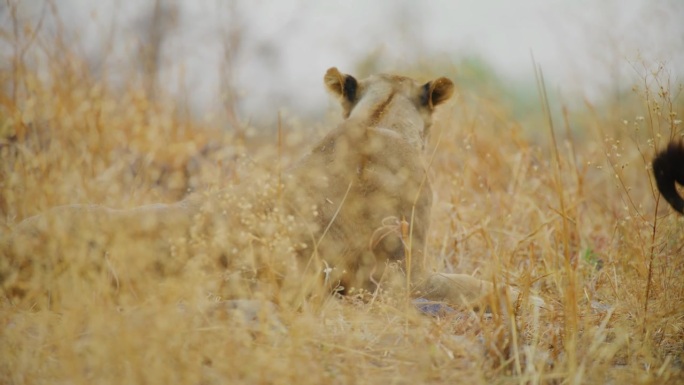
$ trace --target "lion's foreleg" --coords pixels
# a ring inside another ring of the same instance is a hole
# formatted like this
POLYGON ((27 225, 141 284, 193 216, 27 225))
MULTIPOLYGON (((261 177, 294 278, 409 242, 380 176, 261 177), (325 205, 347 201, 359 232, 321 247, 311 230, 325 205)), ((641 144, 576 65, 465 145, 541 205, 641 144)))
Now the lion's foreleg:
POLYGON ((434 273, 425 277, 424 281, 418 286, 420 296, 433 301, 437 301, 446 302, 453 305, 464 305, 474 303, 480 300, 487 295, 492 293, 494 288, 491 282, 481 280, 465 274, 456 274, 434 273))
MULTIPOLYGON (((496 287, 492 282, 483 280, 464 274, 433 273, 427 276, 422 283, 418 285, 419 295, 424 298, 433 301, 445 302, 455 306, 480 304, 484 301, 490 301, 497 298, 502 306, 515 305, 520 298, 520 290, 503 284, 496 287), (502 293, 500 296, 495 296, 496 292, 502 293), (508 305, 500 301, 502 300, 508 301, 508 305)), ((529 296, 528 299, 533 305, 543 307, 545 304, 541 298, 534 296, 529 296)))

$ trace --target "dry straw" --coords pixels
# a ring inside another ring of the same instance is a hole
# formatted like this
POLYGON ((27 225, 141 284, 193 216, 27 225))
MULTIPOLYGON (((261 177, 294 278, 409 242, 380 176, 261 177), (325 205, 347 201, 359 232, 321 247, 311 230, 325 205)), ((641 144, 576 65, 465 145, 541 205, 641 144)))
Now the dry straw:
MULTIPOLYGON (((684 379, 684 221, 660 201, 648 166, 654 152, 682 133, 680 88, 669 81, 665 68, 636 67, 643 81, 617 105, 587 105, 573 111, 563 108, 564 138, 557 131, 559 103, 549 99, 540 76, 541 108, 549 124, 532 119, 517 122, 499 101, 482 99, 465 91, 435 119, 430 176, 435 196, 426 268, 465 273, 541 294, 548 306, 539 309, 519 303, 492 303, 493 314, 466 308, 432 317, 406 306, 404 292, 352 293, 345 297, 327 296, 299 297, 299 306, 272 306, 264 300, 283 276, 293 279, 280 257, 289 255, 288 218, 261 215, 254 202, 243 201, 242 224, 221 228, 197 228, 195 243, 244 242, 240 252, 257 259, 269 254, 270 269, 254 271, 249 262, 235 267, 227 256, 224 269, 210 269, 200 254, 191 261, 130 259, 93 260, 88 252, 63 256, 59 246, 73 242, 63 230, 43 239, 45 254, 33 255, 31 275, 18 276, 12 260, 0 259, 0 382, 8 384, 51 383, 93 384, 148 383, 280 383, 284 384, 431 383, 573 383, 681 383, 684 379), (237 311, 229 296, 252 299, 249 309, 237 311), (265 229, 257 234, 243 231, 256 223, 265 229)), ((286 137, 297 130, 283 118, 277 134, 251 137, 226 133, 223 121, 200 123, 158 91, 153 100, 136 77, 118 87, 108 86, 59 36, 48 38, 17 25, 3 28, 14 48, 0 73, 0 205, 3 235, 20 221, 54 206, 76 203, 95 203, 122 209, 150 203, 171 202, 187 195, 248 183, 279 198, 280 171, 302 151, 286 137)), ((100 240, 125 255, 135 242, 115 236, 100 240)), ((399 231, 410 218, 396 218, 399 231)))

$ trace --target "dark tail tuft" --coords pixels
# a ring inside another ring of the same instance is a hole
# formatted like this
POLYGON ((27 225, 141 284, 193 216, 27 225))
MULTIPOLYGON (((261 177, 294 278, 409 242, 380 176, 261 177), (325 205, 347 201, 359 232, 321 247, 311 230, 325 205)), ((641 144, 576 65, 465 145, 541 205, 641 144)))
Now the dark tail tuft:
POLYGON ((684 186, 684 141, 676 142, 672 141, 667 148, 656 155, 652 165, 658 189, 667 202, 679 213, 684 214, 684 199, 678 194, 675 183, 684 186))

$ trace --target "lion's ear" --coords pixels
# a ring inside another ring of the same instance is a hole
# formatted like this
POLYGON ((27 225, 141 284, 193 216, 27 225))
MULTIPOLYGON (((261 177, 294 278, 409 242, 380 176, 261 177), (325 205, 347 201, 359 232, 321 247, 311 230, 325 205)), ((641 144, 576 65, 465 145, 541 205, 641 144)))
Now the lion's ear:
POLYGON ((328 90, 332 93, 341 98, 343 98, 350 102, 356 101, 358 84, 356 79, 350 75, 342 74, 336 67, 332 67, 326 71, 324 78, 324 82, 328 90))
POLYGON ((443 77, 441 77, 433 81, 426 83, 423 87, 423 93, 421 96, 421 100, 423 104, 431 109, 444 102, 450 98, 454 91, 454 85, 452 81, 443 77))

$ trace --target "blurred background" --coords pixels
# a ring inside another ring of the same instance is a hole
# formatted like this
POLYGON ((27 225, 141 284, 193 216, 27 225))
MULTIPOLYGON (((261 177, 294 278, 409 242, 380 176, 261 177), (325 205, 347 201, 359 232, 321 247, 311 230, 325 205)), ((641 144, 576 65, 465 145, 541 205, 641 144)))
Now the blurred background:
MULTIPOLYGON (((28 0, 3 2, 0 7, 1 23, 7 27, 0 52, 8 59, 36 36, 58 36, 63 44, 86 58, 91 73, 117 84, 129 84, 137 78, 150 95, 161 94, 181 99, 196 118, 223 114, 220 121, 272 125, 280 110, 297 117, 319 118, 330 103, 320 80, 330 65, 361 77, 377 71, 445 75, 459 81, 459 87, 493 87, 497 94, 512 99, 518 114, 525 114, 525 105, 538 105, 532 58, 541 66, 550 94, 562 97, 569 105, 587 100, 598 103, 623 94, 654 65, 665 63, 673 80, 682 79, 684 65, 684 0, 615 0, 591 1, 535 0, 468 0, 418 2, 403 0, 378 2, 285 0, 275 1, 165 0, 116 1, 112 0, 28 0)), ((42 52, 24 54, 22 59, 44 67, 50 67, 42 52)))
MULTIPOLYGON (((355 297, 329 304, 278 310, 277 315, 291 332, 282 336, 231 323, 231 315, 204 311, 231 292, 229 285, 253 281, 236 277, 221 259, 210 258, 220 228, 260 245, 265 260, 289 253, 281 240, 270 219, 239 221, 234 212, 264 214, 250 205, 223 211, 229 225, 188 238, 173 240, 170 259, 128 241, 139 234, 123 224, 95 240, 122 252, 100 255, 84 237, 101 229, 78 219, 56 222, 21 259, 6 258, 0 244, 0 325, 0 383, 55 383, 92 384, 96 378, 114 383, 388 383, 510 383, 625 383, 684 384, 684 257, 684 217, 676 215, 657 193, 650 165, 655 153, 684 134, 684 0, 570 0, 346 1, 260 0, 0 0, 0 239, 30 217, 62 205, 93 204, 120 209, 170 202, 246 184, 246 197, 262 197, 341 118, 336 101, 327 95, 321 78, 331 65, 360 78, 375 72, 396 72, 425 81, 443 75, 455 81, 458 93, 438 111, 427 148, 434 200, 428 246, 434 270, 463 273, 538 291, 552 311, 520 313, 513 317, 452 316, 440 320, 410 316, 405 298, 381 295, 362 305, 355 297), (542 68, 547 100, 541 102, 535 78, 535 64, 542 68), (20 304, 5 294, 25 296, 20 304)), ((253 298, 270 298, 268 285, 253 298)))

